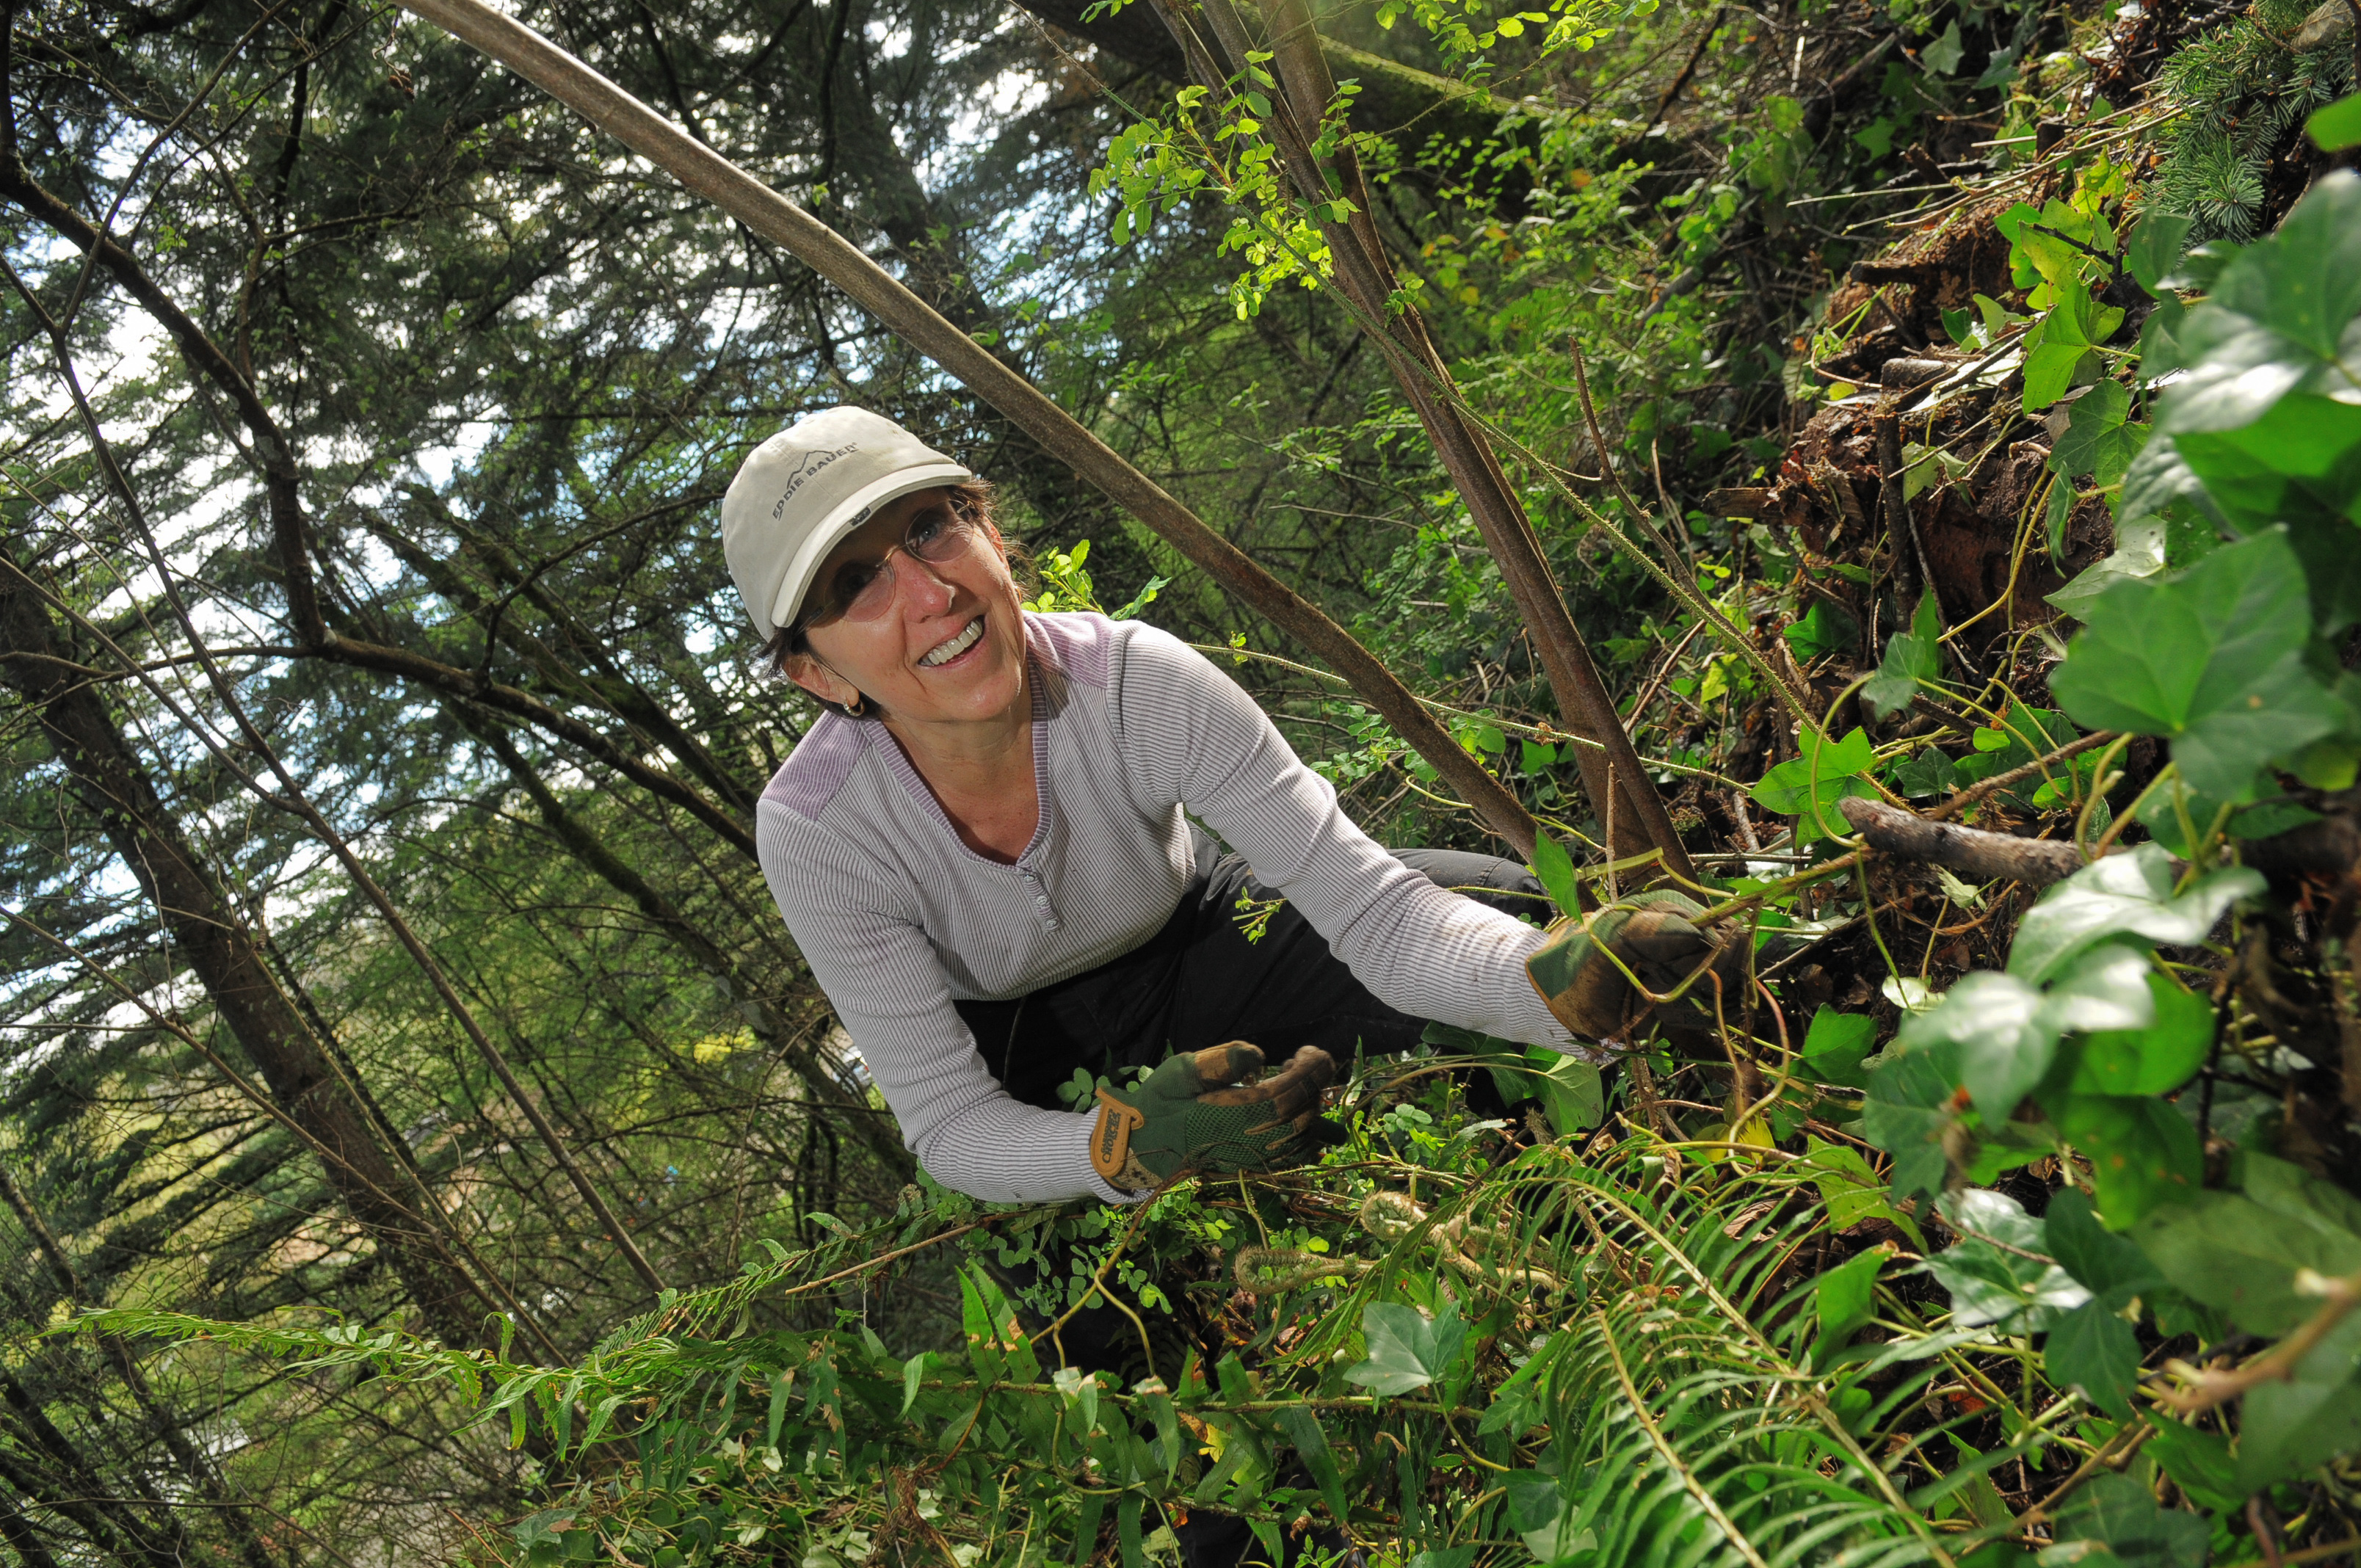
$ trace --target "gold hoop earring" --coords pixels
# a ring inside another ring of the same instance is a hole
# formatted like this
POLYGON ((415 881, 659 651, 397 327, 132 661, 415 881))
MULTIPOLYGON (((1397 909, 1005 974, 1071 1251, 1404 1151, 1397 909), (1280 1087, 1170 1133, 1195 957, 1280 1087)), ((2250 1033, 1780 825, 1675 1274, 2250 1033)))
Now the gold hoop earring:
POLYGON ((853 718, 861 717, 866 710, 865 696, 856 690, 850 702, 840 705, 846 716, 853 718))

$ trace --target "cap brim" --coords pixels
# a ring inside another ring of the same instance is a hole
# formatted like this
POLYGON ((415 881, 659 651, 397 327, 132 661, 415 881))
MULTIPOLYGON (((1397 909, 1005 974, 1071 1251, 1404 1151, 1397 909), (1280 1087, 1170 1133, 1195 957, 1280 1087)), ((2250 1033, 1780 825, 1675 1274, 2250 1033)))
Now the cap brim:
POLYGON ((961 484, 973 479, 973 473, 959 464, 947 462, 901 470, 878 480, 843 500, 807 539, 793 556, 771 610, 774 629, 791 625, 818 570, 837 543, 869 521, 879 508, 910 492, 961 484))

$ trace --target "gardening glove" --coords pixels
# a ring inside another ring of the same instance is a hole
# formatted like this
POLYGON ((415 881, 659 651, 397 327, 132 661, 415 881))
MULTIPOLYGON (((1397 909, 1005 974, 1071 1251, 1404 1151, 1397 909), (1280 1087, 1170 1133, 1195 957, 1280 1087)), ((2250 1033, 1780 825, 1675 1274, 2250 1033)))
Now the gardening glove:
POLYGON ((1134 1191, 1158 1189, 1181 1174, 1266 1170, 1303 1162, 1342 1135, 1320 1115, 1323 1091, 1336 1080, 1335 1063, 1323 1049, 1301 1047, 1274 1077, 1263 1078, 1264 1053, 1251 1043, 1233 1042, 1169 1058, 1134 1090, 1098 1091, 1101 1107, 1090 1146, 1094 1168, 1110 1185, 1134 1191))
POLYGON ((1693 922, 1703 907, 1679 892, 1665 890, 1635 894, 1594 917, 1588 928, 1570 921, 1526 961, 1529 978, 1556 1019, 1576 1036, 1588 1039, 1626 1038, 1646 1019, 1653 1006, 1624 974, 1626 967, 1652 993, 1670 993, 1710 958, 1713 972, 1700 975, 1679 1002, 1665 1006, 1667 1026, 1714 1025, 1715 974, 1721 976, 1724 1008, 1734 1017, 1744 971, 1745 946, 1727 925, 1706 929, 1693 922), (1600 949, 1603 946, 1623 962, 1621 969, 1600 949))

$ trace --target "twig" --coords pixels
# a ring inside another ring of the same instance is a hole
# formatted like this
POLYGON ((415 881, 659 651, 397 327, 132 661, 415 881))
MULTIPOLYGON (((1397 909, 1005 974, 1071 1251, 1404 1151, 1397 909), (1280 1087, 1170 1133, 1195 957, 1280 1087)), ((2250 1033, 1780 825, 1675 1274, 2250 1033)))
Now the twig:
POLYGON ((1949 867, 1982 882, 2012 880, 2040 887, 2061 880, 2081 869, 2083 861, 2071 843, 1977 830, 1924 817, 1913 811, 1855 796, 1838 803, 1840 813, 1872 848, 1889 854, 1949 867))
POLYGON ((2103 1464, 2119 1469, 2158 1430, 2145 1420, 2120 1428, 2101 1447, 2093 1451, 2062 1484, 2014 1522, 2019 1533, 2046 1519, 2058 1504, 2103 1464))
POLYGON ((1880 502, 1886 520, 1893 558, 1894 587, 1902 615, 1911 615, 1923 586, 1931 587, 1907 502, 1898 415, 1886 408, 1872 416, 1872 438, 1881 477, 1880 502))
POLYGON ((2323 1307, 2265 1354, 2243 1366, 2229 1370, 2196 1368, 2178 1359, 2166 1363, 2166 1373, 2187 1379, 2190 1387, 2161 1394, 2163 1402, 2183 1416, 2213 1408, 2263 1382, 2291 1379, 2297 1365, 2361 1300, 2361 1271, 2341 1278, 2325 1277, 2308 1268, 2298 1270, 2294 1285, 2298 1292, 2325 1298, 2323 1307))
POLYGON ((2116 737, 2113 731, 2099 730, 2062 746, 2019 767, 1973 784, 1920 815, 1930 820, 1941 821, 1998 792, 2037 773, 2045 774, 2055 764, 2112 741, 2116 737))
POLYGON ((2248 1497, 2246 1510, 2246 1517, 2268 1568, 2282 1568, 2282 1562, 2277 1541, 2278 1530, 2276 1523, 2266 1519, 2268 1506, 2262 1494, 2258 1492, 2248 1497))

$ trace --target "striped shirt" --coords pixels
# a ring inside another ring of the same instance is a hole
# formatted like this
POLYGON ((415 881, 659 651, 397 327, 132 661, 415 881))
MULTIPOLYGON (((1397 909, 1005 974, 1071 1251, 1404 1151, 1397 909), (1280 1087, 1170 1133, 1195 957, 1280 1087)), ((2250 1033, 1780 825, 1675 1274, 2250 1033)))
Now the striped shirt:
POLYGON ((1096 967, 1137 948, 1160 930, 1193 880, 1190 814, 1236 851, 1310 922, 1369 992, 1396 1011, 1533 1045, 1570 1044, 1529 982, 1522 962, 1543 941, 1538 929, 1435 885, 1378 846, 1342 813, 1331 784, 1302 764, 1259 707, 1205 658, 1148 624, 1071 613, 1027 616, 1034 764, 1041 812, 1034 837, 1013 865, 972 851, 881 721, 828 714, 807 734, 764 790, 756 814, 760 863, 788 927, 923 1166, 943 1185, 988 1201, 1126 1200, 1094 1173, 1087 1153, 1092 1116, 1016 1102, 989 1071, 953 1001, 1013 998, 1096 967))

